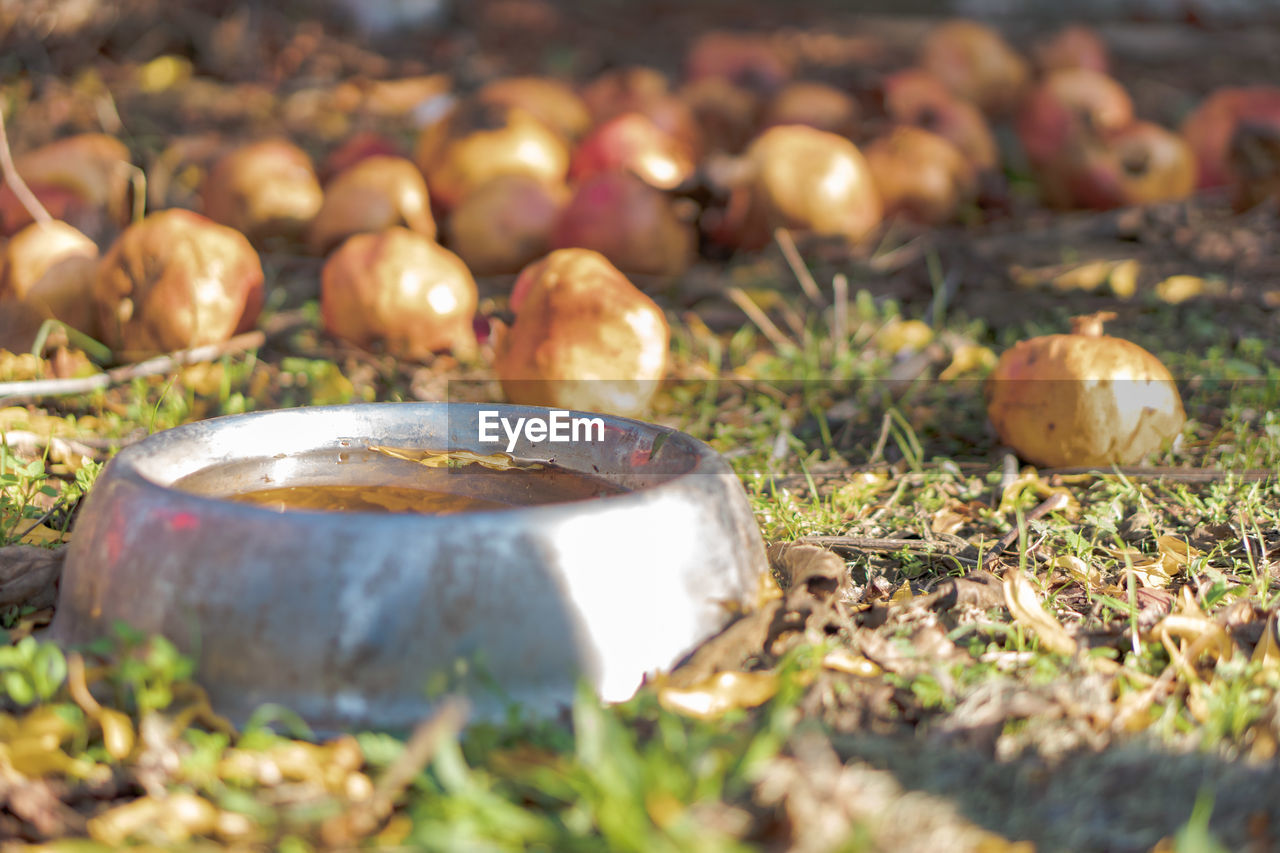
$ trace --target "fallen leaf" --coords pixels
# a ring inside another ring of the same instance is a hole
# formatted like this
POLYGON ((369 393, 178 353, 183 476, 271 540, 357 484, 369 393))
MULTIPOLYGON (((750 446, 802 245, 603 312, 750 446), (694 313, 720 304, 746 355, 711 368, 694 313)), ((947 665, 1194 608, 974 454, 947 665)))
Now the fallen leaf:
POLYGON ((1018 569, 1011 569, 1005 574, 1004 585, 1005 601, 1016 622, 1034 633, 1046 649, 1064 655, 1074 655, 1077 650, 1076 642, 1053 616, 1044 610, 1039 596, 1024 573, 1018 569))
POLYGON ((1277 615, 1273 612, 1266 622, 1263 634, 1251 657, 1251 662, 1259 664, 1263 671, 1257 675, 1257 680, 1264 680, 1266 673, 1274 673, 1280 669, 1280 645, 1277 641, 1277 615))
POLYGON ((954 350, 951 363, 938 375, 941 380, 949 380, 970 372, 994 368, 998 360, 994 352, 989 348, 972 344, 964 344, 954 350))
POLYGON ((756 707, 766 702, 776 694, 778 687, 777 674, 771 671, 725 671, 714 674, 704 681, 687 688, 661 687, 658 691, 658 699, 663 708, 681 715, 703 720, 715 720, 734 709, 756 707))
POLYGON ((455 463, 464 464, 476 464, 492 470, 511 470, 516 469, 537 470, 543 467, 540 463, 518 462, 509 454, 499 452, 483 455, 467 450, 454 450, 438 451, 370 445, 369 450, 394 458, 418 463, 430 468, 445 468, 455 463))

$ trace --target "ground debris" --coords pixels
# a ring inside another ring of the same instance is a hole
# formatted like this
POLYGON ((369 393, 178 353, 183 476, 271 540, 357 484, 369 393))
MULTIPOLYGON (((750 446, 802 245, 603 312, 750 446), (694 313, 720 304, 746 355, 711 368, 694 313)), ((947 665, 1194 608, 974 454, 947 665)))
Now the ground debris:
POLYGON ((1012 843, 968 820, 945 798, 904 790, 891 773, 871 768, 860 762, 843 763, 826 738, 816 735, 795 738, 789 754, 775 759, 763 771, 754 793, 758 804, 781 808, 790 837, 786 848, 797 853, 814 853, 844 849, 851 837, 861 837, 866 842, 856 849, 902 853, 949 851, 1014 851, 1031 853, 1032 845, 1012 843))
POLYGON ((52 606, 56 602, 58 580, 60 576, 65 552, 63 548, 54 550, 30 545, 12 545, 0 548, 0 608, 11 607, 29 607, 40 609, 52 606))

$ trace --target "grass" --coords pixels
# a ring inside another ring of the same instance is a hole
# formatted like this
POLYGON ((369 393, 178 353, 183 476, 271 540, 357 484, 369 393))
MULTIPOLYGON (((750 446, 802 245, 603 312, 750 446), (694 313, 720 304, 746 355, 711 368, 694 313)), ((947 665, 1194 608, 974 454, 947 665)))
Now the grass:
MULTIPOLYGON (((1157 304, 1134 330, 1180 376, 1190 419, 1180 445, 1151 462, 1224 471, 1217 479, 1183 480, 1114 472, 1044 478, 1028 468, 1009 477, 982 408, 981 367, 938 379, 963 346, 1000 348, 1053 322, 999 327, 966 317, 963 299, 932 298, 916 311, 855 285, 847 311, 848 345, 832 340, 833 311, 808 304, 778 273, 755 264, 729 276, 764 303, 794 344, 775 348, 750 325, 716 332, 696 322, 677 325, 673 381, 656 402, 655 418, 690 432, 725 454, 743 481, 766 540, 789 541, 812 534, 949 542, 969 548, 954 559, 905 548, 849 554, 839 593, 817 602, 832 631, 795 630, 771 648, 746 649, 751 667, 778 673, 774 697, 705 722, 666 709, 660 682, 619 706, 602 706, 584 688, 563 720, 532 720, 514 707, 505 723, 439 728, 429 745, 375 732, 316 746, 289 734, 288 723, 229 731, 204 703, 189 663, 164 641, 124 633, 84 654, 89 668, 31 634, 48 615, 15 610, 3 615, 12 644, 0 650, 0 776, 41 790, 36 807, 5 794, 0 829, 32 839, 89 836, 97 843, 56 842, 42 849, 108 849, 130 840, 188 849, 202 840, 254 849, 309 850, 350 845, 427 850, 739 850, 783 848, 814 837, 817 814, 834 826, 828 849, 911 849, 933 835, 900 835, 904 823, 936 824, 955 849, 1014 850, 1026 838, 1046 849, 1095 849, 1099 838, 1117 839, 1115 849, 1206 850, 1248 842, 1275 813, 1276 775, 1265 771, 1280 738, 1280 653, 1266 646, 1280 596, 1274 553, 1280 546, 1280 483, 1242 477, 1280 462, 1280 374, 1261 335, 1227 338, 1211 324, 1193 325, 1174 352, 1160 346, 1185 313, 1157 304), (1011 613, 1001 592, 939 606, 930 594, 956 583, 1011 529, 1022 534, 991 567, 1000 575, 1023 572, 1042 615, 1067 628, 1075 653, 1056 650, 1040 620, 1011 613), (1158 808, 1102 799, 1115 760, 1139 776, 1185 759, 1179 778, 1209 781, 1170 793, 1158 808), (923 355, 892 351, 890 330, 904 318, 924 320, 933 333, 923 355), (1041 810, 1075 803, 1104 808, 1095 825, 1041 810), (1026 517, 1048 494, 1066 489, 1068 506, 1028 522, 1026 517), (830 664, 832 648, 875 663, 856 674, 830 664), (1042 801, 1023 800, 1012 780, 1025 778, 1042 801), (1169 611, 1183 621, 1177 633, 1158 628, 1169 611), (850 790, 862 791, 867 806, 846 806, 850 790)), ((328 347, 305 328, 274 353, 236 355, 126 387, 8 412, 4 427, 112 441, 202 418, 266 407, 413 397, 413 387, 454 366, 410 367, 328 347)), ((48 443, 36 454, 0 447, 0 544, 32 539, 35 525, 61 531, 102 465, 56 457, 48 443)))

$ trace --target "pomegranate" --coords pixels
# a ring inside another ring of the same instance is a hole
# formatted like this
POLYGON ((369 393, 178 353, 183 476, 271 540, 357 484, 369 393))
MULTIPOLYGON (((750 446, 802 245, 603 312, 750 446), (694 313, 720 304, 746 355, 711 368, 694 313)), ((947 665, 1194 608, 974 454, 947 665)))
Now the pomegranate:
POLYGON ((444 210, 451 210, 467 194, 494 177, 506 174, 524 174, 552 183, 563 182, 568 171, 569 151, 561 137, 525 109, 485 103, 472 99, 461 103, 445 118, 426 128, 419 137, 415 151, 415 161, 425 176, 435 204, 444 210))
POLYGON ((309 239, 312 250, 317 253, 324 253, 353 234, 381 230, 398 225, 403 225, 429 239, 436 239, 436 226, 431 211, 427 187, 417 167, 410 161, 401 157, 378 155, 363 159, 338 175, 327 188, 322 206, 311 224, 309 239))
POLYGON ((513 403, 627 415, 644 413, 665 373, 670 337, 669 326, 660 308, 599 253, 579 248, 558 250, 522 271, 512 296, 517 318, 497 346, 495 368, 507 397, 513 403))
POLYGON ((1030 76, 1029 64, 992 28, 972 20, 956 19, 937 26, 924 39, 919 64, 932 73, 955 93, 975 103, 988 115, 1005 115, 1019 103, 1030 76))
POLYGON ((573 155, 569 171, 570 180, 577 182, 606 171, 630 171, 657 189, 674 189, 689 179, 695 169, 693 153, 681 141, 662 130, 648 117, 640 113, 624 113, 597 126, 578 146, 573 155))
POLYGON ((677 275, 685 271, 693 260, 696 238, 692 228, 677 218, 667 197, 635 176, 622 172, 603 172, 585 181, 578 187, 559 218, 552 236, 552 245, 557 248, 579 247, 597 251, 627 273, 659 275, 677 275))
POLYGON ((252 328, 263 302, 263 273, 257 253, 243 234, 189 210, 173 209, 153 213, 125 229, 99 264, 93 287, 93 299, 101 339, 114 349, 131 354, 152 353, 217 343, 252 328))
POLYGON ((375 233, 359 234, 348 239, 326 261, 321 278, 321 312, 326 332, 363 348, 379 345, 388 353, 399 358, 421 359, 441 350, 467 352, 475 348, 475 338, 472 323, 478 301, 477 287, 468 269, 458 256, 419 233, 398 226, 375 233))
POLYGON ((464 198, 446 221, 450 246, 477 276, 514 273, 551 250, 552 233, 568 195, 564 185, 550 185, 526 175, 502 175, 484 184, 464 198))
POLYGON ((915 126, 900 126, 866 146, 866 159, 887 215, 900 214, 922 224, 942 224, 955 218, 962 205, 973 201, 977 191, 976 171, 960 150, 943 137, 915 126))
POLYGON ((1179 434, 1186 417, 1170 372, 1153 354, 1128 341, 1102 334, 1102 324, 1115 315, 1106 312, 1073 320, 1071 333, 1038 337, 1019 343, 1003 354, 985 386, 988 414, 1002 442, 1014 448, 1025 460, 1044 466, 1105 466, 1135 463, 1179 434))
POLYGON ((285 139, 269 139, 240 146, 219 158, 206 177, 202 192, 204 213, 215 221, 236 229, 255 241, 270 237, 301 238, 322 205, 323 193, 309 157, 302 149, 285 139))

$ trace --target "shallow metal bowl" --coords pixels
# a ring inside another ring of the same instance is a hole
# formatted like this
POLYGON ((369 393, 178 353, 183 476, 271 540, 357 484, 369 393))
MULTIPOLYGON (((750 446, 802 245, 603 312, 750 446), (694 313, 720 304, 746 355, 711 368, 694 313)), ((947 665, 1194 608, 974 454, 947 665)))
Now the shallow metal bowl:
POLYGON ((109 633, 115 620, 168 637, 198 660, 198 676, 219 711, 240 722, 265 702, 286 705, 318 729, 409 727, 431 711, 432 688, 467 691, 477 716, 497 716, 511 700, 540 713, 570 701, 578 678, 586 678, 609 702, 630 697, 647 672, 670 665, 725 622, 725 603, 746 601, 766 566, 761 537, 738 479, 712 449, 682 433, 633 420, 603 416, 603 440, 564 443, 519 441, 512 456, 597 477, 625 493, 576 501, 438 516, 370 512, 276 511, 219 497, 271 485, 416 483, 448 476, 451 491, 504 500, 501 474, 476 465, 438 470, 367 451, 369 445, 493 454, 507 445, 480 442, 481 411, 507 418, 549 418, 551 410, 518 406, 426 403, 357 405, 284 410, 213 419, 159 433, 122 451, 104 471, 81 511, 67 557, 52 634, 63 643, 85 642, 109 633))

